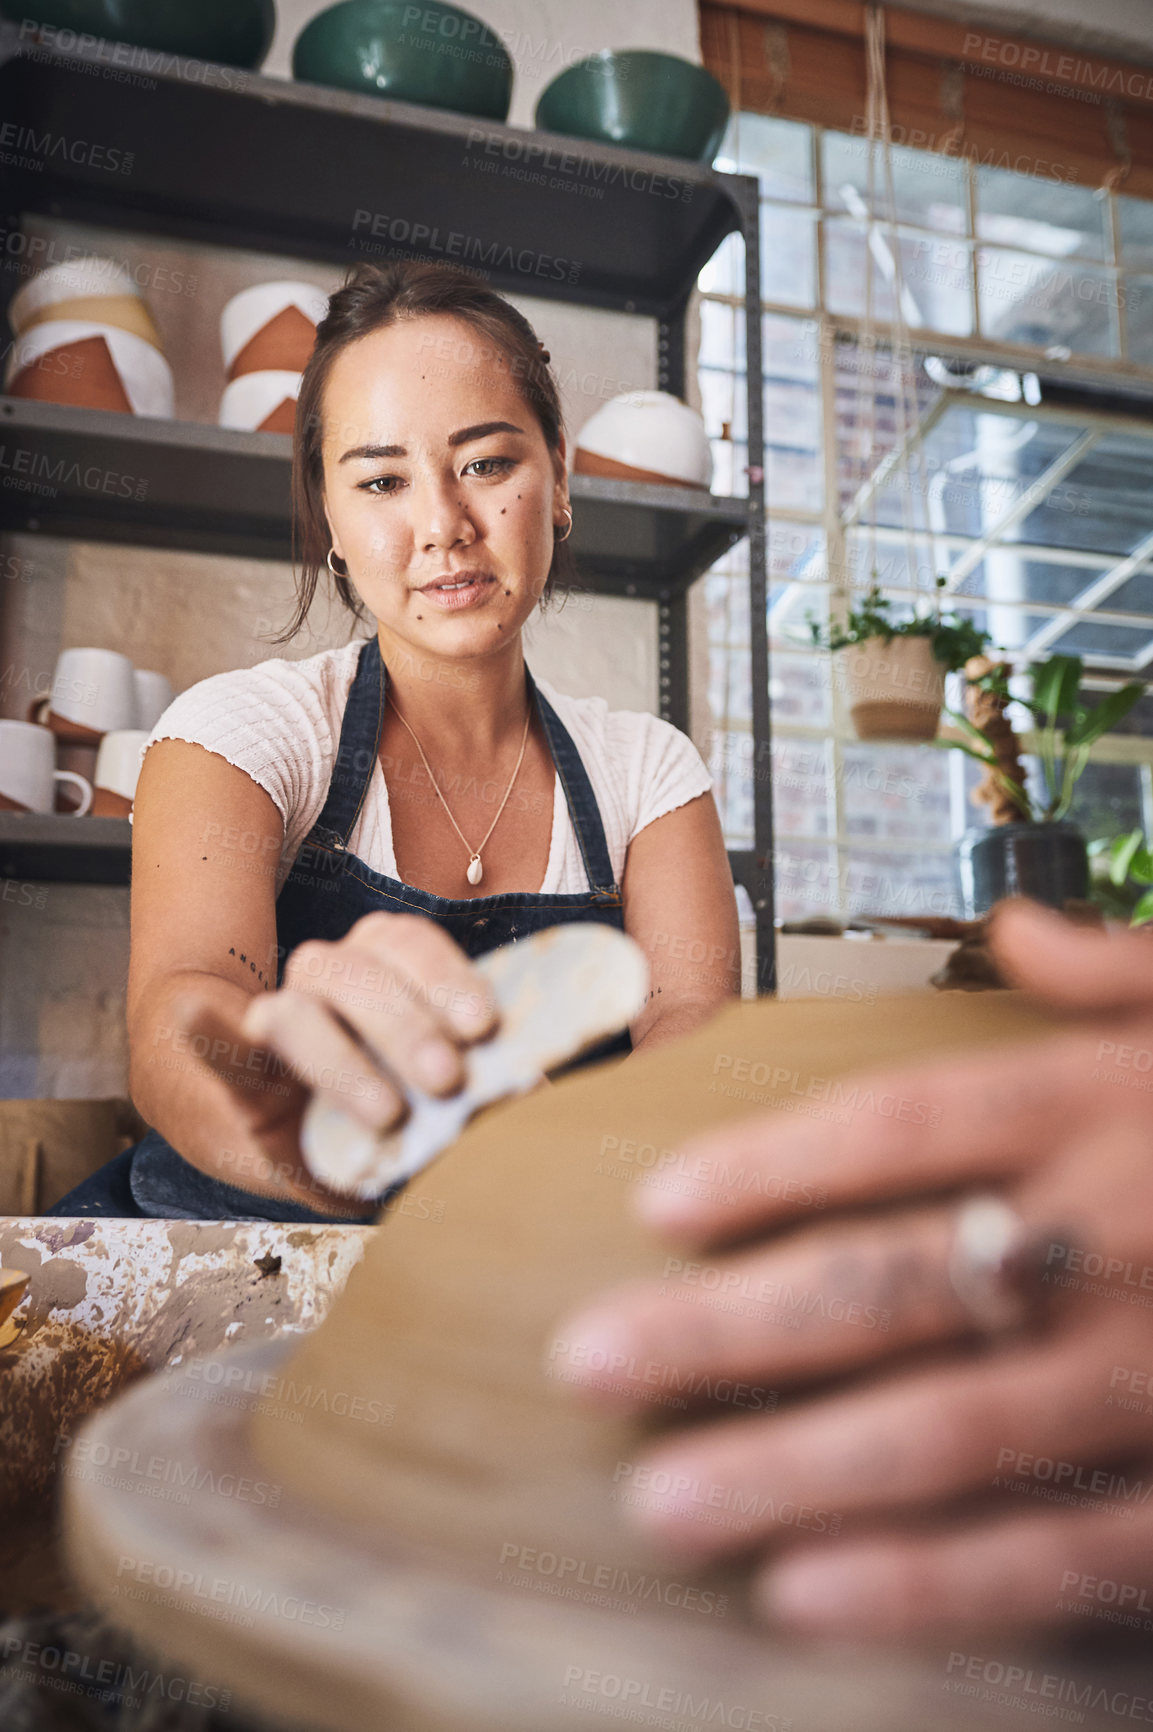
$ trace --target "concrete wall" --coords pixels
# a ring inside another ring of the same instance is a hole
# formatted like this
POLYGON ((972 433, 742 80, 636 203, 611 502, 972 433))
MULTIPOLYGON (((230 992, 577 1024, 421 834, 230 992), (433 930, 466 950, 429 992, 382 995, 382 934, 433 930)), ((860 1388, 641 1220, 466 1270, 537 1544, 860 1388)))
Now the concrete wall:
MULTIPOLYGON (((266 638, 285 622, 293 584, 288 565, 51 540, 33 535, 0 537, 0 717, 23 717, 33 692, 46 690, 59 649, 75 644, 120 648, 139 666, 164 671, 179 689, 219 669, 250 664, 271 654, 302 656, 349 639, 347 619, 320 602, 308 630, 288 647, 272 648, 266 638)), ((98 1097, 125 1092, 126 1060, 123 1002, 128 950, 128 891, 119 889, 21 885, 0 883, 0 1097, 98 1097)), ((154 290, 145 292, 175 375, 178 418, 215 422, 224 376, 218 337, 219 308, 238 289, 274 276, 301 277, 331 291, 341 281, 341 269, 260 254, 220 250, 29 218, 28 227, 53 238, 62 257, 68 244, 153 267, 154 290)), ((511 122, 529 127, 539 92, 564 66, 605 46, 659 46, 698 60, 696 0, 477 0, 470 8, 501 34, 517 66, 511 122)), ((656 708, 656 610, 649 604, 581 596, 531 626, 528 649, 533 670, 575 695, 601 693, 616 707, 656 708)), ((656 384, 655 335, 651 321, 524 299, 520 303, 549 349, 561 380, 569 432, 577 432, 600 402, 622 390, 656 384)), ((309 0, 278 0, 278 28, 264 71, 288 78, 292 42, 320 6, 309 0)))

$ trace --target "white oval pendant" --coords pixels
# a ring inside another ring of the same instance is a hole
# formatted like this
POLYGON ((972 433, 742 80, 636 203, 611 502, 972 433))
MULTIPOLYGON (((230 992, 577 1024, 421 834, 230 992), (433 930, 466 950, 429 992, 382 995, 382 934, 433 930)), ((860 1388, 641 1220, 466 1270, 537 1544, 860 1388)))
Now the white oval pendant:
POLYGON ((474 855, 470 861, 466 874, 469 885, 477 886, 483 879, 483 867, 479 855, 474 855))

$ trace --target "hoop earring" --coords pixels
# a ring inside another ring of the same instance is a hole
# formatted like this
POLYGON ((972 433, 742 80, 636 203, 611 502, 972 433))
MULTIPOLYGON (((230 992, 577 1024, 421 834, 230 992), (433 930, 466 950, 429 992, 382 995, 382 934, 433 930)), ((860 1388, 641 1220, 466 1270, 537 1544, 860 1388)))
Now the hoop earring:
POLYGON ((562 542, 568 539, 572 532, 573 524, 573 514, 570 507, 567 506, 563 508, 568 520, 565 534, 554 537, 558 542, 562 542))
POLYGON ((347 569, 342 573, 337 571, 333 563, 333 557, 335 550, 334 546, 330 548, 326 557, 326 565, 331 575, 335 578, 347 578, 348 574, 347 569))

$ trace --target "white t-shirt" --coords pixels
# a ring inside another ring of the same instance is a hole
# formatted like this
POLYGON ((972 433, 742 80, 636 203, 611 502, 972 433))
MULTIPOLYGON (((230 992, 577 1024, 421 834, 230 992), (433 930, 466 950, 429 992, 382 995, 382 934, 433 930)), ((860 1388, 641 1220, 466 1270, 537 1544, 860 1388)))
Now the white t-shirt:
MULTIPOLYGON (((144 747, 168 737, 200 744, 243 770, 269 794, 283 817, 285 833, 275 889, 280 889, 303 842, 323 808, 335 760, 345 708, 364 638, 299 661, 276 659, 206 677, 176 697, 157 722, 144 747)), ((602 819, 615 882, 621 882, 628 843, 651 822, 710 789, 711 777, 695 746, 680 730, 646 712, 610 711, 602 698, 570 698, 540 679, 538 685, 573 739, 590 780, 602 819)), ((372 767, 370 786, 348 842, 351 852, 381 874, 397 879, 388 792, 379 757, 372 767)), ((553 820, 547 869, 539 894, 586 893, 590 888, 559 778, 554 776, 553 820)))

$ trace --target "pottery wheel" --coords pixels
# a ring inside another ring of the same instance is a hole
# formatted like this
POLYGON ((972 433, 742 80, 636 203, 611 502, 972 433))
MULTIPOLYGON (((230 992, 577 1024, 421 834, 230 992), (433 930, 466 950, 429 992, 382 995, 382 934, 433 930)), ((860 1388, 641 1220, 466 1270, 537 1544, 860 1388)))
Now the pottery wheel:
MULTIPOLYGON (((171 1662, 233 1690, 237 1700, 281 1726, 324 1732, 574 1732, 599 1716, 680 1732, 736 1727, 745 1732, 1019 1732, 1021 1708, 992 1690, 956 1690, 948 1642, 913 1658, 784 1644, 742 1619, 743 1570, 729 1569, 727 1602, 687 1601, 713 1584, 654 1558, 612 1501, 613 1466, 644 1445, 649 1420, 606 1416, 565 1400, 542 1364, 552 1324, 604 1284, 661 1270, 666 1254, 628 1207, 631 1185, 602 1170, 605 1133, 615 1148, 671 1148, 695 1128, 748 1116, 746 1091, 713 1092, 716 1074, 773 1055, 768 1095, 787 1100, 791 1081, 1036 1035, 1051 1025, 1007 994, 947 994, 889 1000, 883 1009, 820 1002, 735 1004, 680 1042, 578 1075, 479 1113, 391 1214, 321 1329, 271 1348, 240 1350, 137 1385, 84 1428, 87 1456, 125 1465, 102 1483, 64 1475, 64 1514, 70 1556, 83 1585, 105 1611, 171 1662), (555 1560, 543 1571, 503 1562, 526 1545, 555 1560), (612 1579, 561 1574, 554 1561, 591 1560, 612 1579), (348 1399, 389 1404, 370 1425, 348 1399)), ((1071 1659, 1021 1656, 1000 1638, 983 1652, 1071 1675, 1071 1659)), ((1084 1725, 1103 1725, 1090 1703, 1084 1725)))
MULTIPOLYGON (((192 1675, 234 1691, 239 1702, 284 1725, 323 1732, 574 1732, 596 1715, 687 1732, 728 1725, 773 1732, 910 1732, 1007 1732, 1020 1726, 1020 1709, 947 1692, 947 1651, 902 1658, 857 1651, 816 1652, 707 1619, 697 1628, 473 1584, 402 1545, 388 1546, 268 1483, 244 1436, 254 1395, 232 1405, 207 1401, 204 1379, 171 1374, 146 1379, 88 1424, 89 1458, 123 1450, 122 1460, 180 1462, 187 1502, 136 1495, 136 1490, 65 1481, 70 1561, 82 1584, 113 1621, 192 1675), (246 1483, 251 1497, 223 1496, 223 1487, 246 1483)), ((234 1351, 218 1363, 257 1382, 283 1364, 291 1343, 234 1351)), ((1045 1667, 1044 1655, 1021 1662, 1045 1667)), ((1091 1713, 1083 1724, 1105 1726, 1091 1713)))

